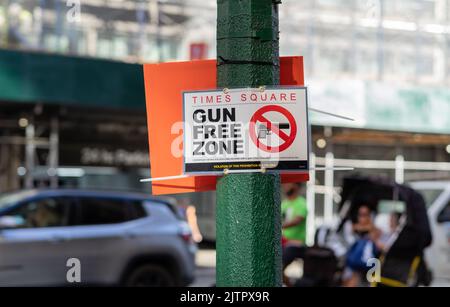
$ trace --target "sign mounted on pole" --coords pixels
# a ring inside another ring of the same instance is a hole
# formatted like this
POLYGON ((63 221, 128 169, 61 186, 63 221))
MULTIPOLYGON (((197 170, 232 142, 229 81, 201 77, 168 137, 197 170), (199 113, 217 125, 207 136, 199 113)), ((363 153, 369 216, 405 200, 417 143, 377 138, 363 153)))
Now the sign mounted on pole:
POLYGON ((309 137, 307 103, 307 91, 305 87, 284 87, 280 88, 249 88, 183 92, 184 147, 184 174, 210 174, 228 172, 254 171, 261 170, 287 172, 308 172, 309 137))
MULTIPOLYGON (((144 64, 147 118, 150 154, 149 158, 151 166, 150 171, 152 178, 168 177, 172 179, 166 179, 162 181, 155 181, 151 183, 152 195, 159 195, 216 190, 217 174, 195 175, 178 178, 183 172, 184 166, 184 148, 183 141, 184 137, 183 108, 183 92, 187 90, 194 91, 204 91, 216 87, 217 64, 216 60, 196 60, 198 61, 168 63, 144 64)), ((280 85, 285 86, 304 86, 303 57, 280 57, 280 85)), ((304 182, 309 179, 309 173, 301 170, 297 172, 287 172, 281 174, 281 183, 304 182)))

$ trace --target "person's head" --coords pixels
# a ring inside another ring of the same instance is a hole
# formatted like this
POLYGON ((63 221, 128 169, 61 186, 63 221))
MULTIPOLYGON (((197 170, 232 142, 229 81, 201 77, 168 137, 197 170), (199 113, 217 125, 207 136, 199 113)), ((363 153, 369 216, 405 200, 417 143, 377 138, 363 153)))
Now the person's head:
POLYGON ((371 218, 371 213, 372 213, 368 205, 361 205, 358 210, 357 221, 361 224, 367 224, 371 222, 372 216, 371 218))
POLYGON ((294 199, 298 197, 300 193, 300 185, 296 183, 295 183, 284 184, 283 189, 285 194, 288 199, 294 199))
POLYGON ((48 226, 51 222, 51 221, 55 219, 56 214, 52 208, 44 204, 39 204, 33 214, 33 218, 35 223, 37 227, 44 227, 48 226))

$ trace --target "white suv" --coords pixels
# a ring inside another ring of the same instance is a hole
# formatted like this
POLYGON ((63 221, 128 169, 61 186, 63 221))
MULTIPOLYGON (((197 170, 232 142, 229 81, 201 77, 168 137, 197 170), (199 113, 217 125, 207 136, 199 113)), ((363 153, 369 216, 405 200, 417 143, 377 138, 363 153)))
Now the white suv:
POLYGON ((72 257, 79 265, 82 285, 168 286, 179 286, 186 285, 194 280, 196 247, 191 238, 191 232, 186 222, 178 217, 177 209, 163 200, 150 198, 146 195, 114 192, 54 189, 46 190, 30 190, 0 195, 0 286, 60 286, 69 285, 68 274, 72 257))
POLYGON ((450 282, 450 181, 445 182, 445 181, 438 182, 434 181, 425 181, 421 182, 414 182, 410 183, 411 186, 422 194, 427 205, 430 224, 433 236, 433 242, 431 246, 426 249, 426 258, 429 266, 433 273, 434 280, 438 283, 442 282, 446 283, 450 282))

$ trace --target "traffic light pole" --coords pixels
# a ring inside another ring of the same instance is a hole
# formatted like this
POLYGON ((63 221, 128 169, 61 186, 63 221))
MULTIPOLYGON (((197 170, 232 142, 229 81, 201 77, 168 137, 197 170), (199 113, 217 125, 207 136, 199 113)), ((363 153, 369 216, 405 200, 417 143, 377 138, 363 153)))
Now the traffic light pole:
MULTIPOLYGON (((257 173, 247 173, 245 174, 228 174, 221 178, 217 185, 216 234, 217 262, 217 286, 242 286, 246 287, 271 286, 281 286, 281 228, 280 205, 280 175, 257 173)), ((278 4, 280 0, 218 0, 217 41, 217 86, 225 88, 242 87, 258 87, 266 85, 279 85, 278 4)))

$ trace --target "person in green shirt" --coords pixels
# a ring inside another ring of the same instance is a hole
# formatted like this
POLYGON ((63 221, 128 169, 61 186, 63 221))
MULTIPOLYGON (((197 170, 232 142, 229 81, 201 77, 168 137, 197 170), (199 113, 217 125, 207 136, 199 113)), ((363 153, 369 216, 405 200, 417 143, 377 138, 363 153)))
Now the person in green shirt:
MULTIPOLYGON (((307 206, 305 198, 300 195, 300 184, 290 184, 283 186, 286 197, 281 204, 282 222, 283 248, 283 253, 282 257, 283 263, 283 270, 297 258, 303 258, 305 253, 307 210, 307 206)), ((283 274, 284 283, 288 286, 290 285, 288 278, 283 274)))

